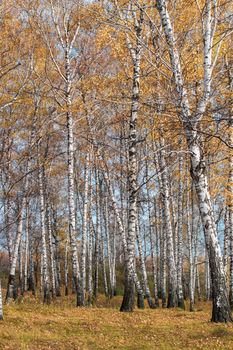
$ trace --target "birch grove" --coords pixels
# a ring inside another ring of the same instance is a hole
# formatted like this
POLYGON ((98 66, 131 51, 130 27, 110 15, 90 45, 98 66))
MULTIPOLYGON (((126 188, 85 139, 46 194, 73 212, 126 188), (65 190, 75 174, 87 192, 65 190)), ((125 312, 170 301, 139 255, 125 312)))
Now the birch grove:
POLYGON ((3 319, 4 302, 9 303, 30 294, 48 304, 74 293, 77 307, 95 305, 103 294, 109 300, 118 295, 122 297, 120 312, 132 312, 136 307, 144 309, 144 298, 150 308, 180 308, 195 312, 201 300, 212 304, 212 322, 232 322, 233 294, 233 217, 232 88, 231 27, 230 4, 220 0, 188 1, 183 0, 129 1, 112 0, 102 1, 47 1, 29 2, 15 1, 15 6, 10 8, 5 1, 0 6, 2 40, 0 44, 0 187, 0 319, 3 319))

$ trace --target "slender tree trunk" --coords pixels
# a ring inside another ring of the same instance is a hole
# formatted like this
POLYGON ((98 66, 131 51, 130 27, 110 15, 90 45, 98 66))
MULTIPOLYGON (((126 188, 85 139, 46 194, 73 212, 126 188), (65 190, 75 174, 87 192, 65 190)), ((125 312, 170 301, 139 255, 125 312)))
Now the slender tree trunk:
POLYGON ((25 249, 24 266, 24 283, 23 290, 26 292, 28 289, 28 266, 29 248, 29 204, 27 201, 26 206, 26 220, 25 237, 25 249))
POLYGON ((28 285, 28 290, 32 291, 32 294, 35 295, 35 273, 34 266, 33 249, 33 240, 32 235, 30 230, 29 243, 29 268, 28 285))
POLYGON ((209 263, 209 259, 207 251, 206 250, 205 261, 205 292, 206 298, 205 296, 206 301, 210 300, 210 284, 211 286, 210 277, 210 272, 209 263))
MULTIPOLYGON (((229 289, 229 300, 231 309, 233 310, 233 152, 231 148, 229 151, 230 152, 229 161, 229 167, 228 188, 228 217, 229 227, 230 249, 230 256, 229 258, 230 262, 229 289)), ((232 111, 228 111, 232 114, 230 115, 229 128, 229 142, 232 147, 233 145, 233 116, 232 111)), ((231 92, 233 89, 232 85, 233 81, 233 78, 231 81, 231 92)))
POLYGON ((54 299, 56 296, 56 267, 55 262, 54 249, 52 233, 51 214, 51 210, 48 205, 47 212, 47 218, 48 236, 49 245, 50 261, 51 272, 52 290, 52 295, 54 299))
POLYGON ((179 179, 178 200, 178 237, 177 268, 177 278, 178 300, 178 305, 179 307, 184 309, 185 308, 183 292, 183 282, 182 284, 183 277, 182 279, 183 271, 183 213, 183 194, 184 188, 182 179, 183 163, 183 158, 184 157, 180 156, 179 161, 179 179))
POLYGON ((164 149, 165 144, 164 143, 164 139, 162 138, 159 146, 161 149, 159 159, 159 167, 162 171, 161 180, 161 190, 164 212, 164 216, 166 232, 167 252, 168 274, 168 298, 167 307, 170 308, 176 307, 178 305, 177 294, 177 271, 175 263, 174 251, 173 238, 173 234, 171 221, 170 206, 170 197, 168 176, 166 167, 167 165, 165 160, 164 149))
POLYGON ((135 22, 136 38, 136 47, 134 51, 129 47, 132 55, 133 65, 133 77, 132 98, 131 113, 130 117, 129 134, 128 159, 128 175, 129 197, 128 220, 127 254, 126 258, 125 275, 124 295, 120 311, 132 312, 134 308, 134 283, 135 245, 136 231, 137 209, 137 132, 137 122, 139 107, 139 100, 140 90, 139 86, 140 78, 140 68, 142 45, 142 35, 143 11, 140 9, 140 18, 135 22))
POLYGON ((140 234, 139 217, 138 219, 136 233, 138 248, 140 263, 142 279, 143 282, 142 283, 145 296, 148 302, 149 307, 151 308, 155 308, 155 304, 153 302, 149 288, 148 280, 147 275, 146 267, 144 258, 142 250, 142 242, 140 234))
MULTIPOLYGON (((187 208, 186 206, 187 214, 187 234, 188 242, 189 262, 189 286, 190 306, 190 310, 191 312, 194 311, 194 305, 195 299, 194 301, 195 296, 194 277, 194 263, 192 238, 192 231, 190 221, 190 198, 188 182, 187 180, 187 208)), ((193 221, 193 216, 192 219, 193 221)))
POLYGON ((23 293, 24 286, 23 271, 23 249, 24 251, 23 243, 23 239, 21 238, 19 247, 18 260, 18 270, 19 284, 20 294, 22 297, 23 293))
POLYGON ((87 155, 85 159, 84 180, 84 189, 83 210, 83 216, 82 231, 82 235, 81 256, 81 294, 82 292, 81 298, 81 302, 84 307, 85 303, 86 285, 86 262, 87 242, 87 226, 88 206, 88 200, 89 180, 89 155, 87 155))
POLYGON ((80 277, 77 246, 76 233, 76 227, 75 204, 75 199, 74 176, 74 148, 73 125, 73 119, 71 111, 72 102, 71 101, 71 88, 72 84, 71 82, 70 59, 70 53, 68 37, 65 50, 65 60, 66 82, 66 91, 67 123, 67 147, 68 169, 68 198, 69 220, 69 231, 71 250, 71 256, 73 276, 74 285, 76 290, 77 296, 77 306, 81 306, 82 304, 80 277))
POLYGON ((69 272, 68 265, 69 264, 68 261, 68 251, 69 247, 68 249, 69 244, 68 242, 68 238, 67 236, 65 247, 65 251, 64 268, 64 273, 65 289, 65 296, 68 296, 69 292, 68 280, 69 280, 68 276, 69 272))
POLYGON ((1 280, 0 281, 0 321, 3 320, 3 306, 2 295, 1 280))
POLYGON ((160 250, 161 252, 160 257, 161 275, 160 273, 161 281, 161 291, 162 307, 164 308, 166 307, 167 293, 167 288, 166 269, 167 245, 165 221, 164 218, 164 212, 163 207, 161 202, 160 211, 160 250))
POLYGON ((6 301, 9 302, 13 299, 17 299, 17 288, 15 278, 16 270, 16 266, 18 258, 19 249, 20 243, 22 237, 23 223, 23 219, 22 214, 24 207, 25 202, 25 198, 23 198, 21 207, 20 207, 18 212, 17 229, 16 237, 15 242, 10 269, 10 272, 8 282, 6 297, 6 301))
POLYGON ((44 302, 49 303, 50 303, 50 283, 49 279, 48 262, 47 248, 46 237, 45 215, 44 191, 43 177, 43 169, 41 165, 39 165, 39 184, 40 204, 40 210, 41 230, 41 234, 42 242, 41 240, 42 255, 43 259, 42 260, 43 283, 43 298, 44 302))
POLYGON ((96 220, 95 239, 95 261, 94 280, 94 298, 97 299, 99 286, 99 270, 100 250, 100 238, 102 229, 100 226, 100 197, 99 178, 99 173, 97 167, 95 172, 96 190, 96 220))
POLYGON ((104 207, 105 217, 104 215, 105 221, 105 225, 106 243, 107 249, 108 267, 109 275, 110 287, 110 291, 109 295, 111 299, 113 297, 115 293, 114 288, 114 283, 113 276, 114 278, 114 273, 113 269, 114 269, 113 263, 114 265, 113 258, 111 244, 110 240, 109 223, 109 217, 108 202, 108 198, 109 197, 105 196, 104 207))

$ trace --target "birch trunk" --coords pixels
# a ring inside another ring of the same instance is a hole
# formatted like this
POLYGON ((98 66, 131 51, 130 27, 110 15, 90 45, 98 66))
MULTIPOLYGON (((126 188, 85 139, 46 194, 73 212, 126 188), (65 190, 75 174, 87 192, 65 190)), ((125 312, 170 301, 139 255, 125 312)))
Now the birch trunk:
POLYGON ((108 198, 109 197, 105 196, 104 207, 105 217, 104 215, 105 221, 105 225, 106 243, 107 249, 108 267, 109 275, 110 287, 110 291, 109 295, 111 299, 115 294, 114 285, 114 273, 113 268, 114 270, 114 264, 112 251, 110 239, 109 220, 108 200, 108 198))
POLYGON ((64 268, 64 273, 65 289, 65 296, 68 296, 69 292, 69 288, 68 284, 69 278, 68 261, 68 250, 69 245, 68 238, 66 240, 65 247, 65 251, 64 268))
POLYGON ((99 195, 100 197, 99 188, 99 173, 97 167, 95 172, 96 190, 96 220, 95 239, 95 262, 94 281, 94 298, 97 299, 99 286, 99 268, 100 250, 100 238, 101 234, 100 219, 100 200, 99 195))
POLYGON ((49 303, 50 303, 50 283, 49 279, 48 262, 47 248, 46 237, 45 215, 44 191, 43 177, 43 169, 41 165, 39 165, 39 184, 40 206, 41 235, 42 241, 41 239, 42 259, 42 263, 43 285, 43 298, 44 302, 49 303))
POLYGON ((1 280, 0 281, 0 321, 3 320, 3 306, 2 295, 1 280))
POLYGON ((81 256, 81 274, 80 272, 81 278, 81 303, 83 307, 85 304, 86 284, 86 262, 87 242, 87 226, 88 206, 88 200, 89 180, 89 156, 87 155, 85 159, 84 180, 84 189, 83 210, 83 216, 82 231, 82 235, 81 256))
POLYGON ((167 293, 167 288, 166 269, 167 251, 167 247, 166 230, 164 216, 164 211, 161 202, 160 211, 160 252, 161 250, 160 259, 160 266, 161 272, 160 276, 161 280, 160 285, 161 283, 161 291, 162 307, 164 308, 166 307, 167 293))
POLYGON ((20 208, 19 209, 17 223, 17 229, 15 241, 10 268, 10 272, 8 282, 6 297, 6 301, 9 302, 13 299, 17 299, 17 288, 15 278, 16 270, 16 266, 18 258, 20 243, 22 237, 23 223, 23 211, 25 204, 25 197, 23 197, 22 204, 20 208))
POLYGON ((88 246, 88 259, 87 265, 88 276, 87 281, 88 287, 87 285, 88 291, 88 295, 87 300, 88 304, 91 304, 93 300, 93 282, 92 271, 93 251, 93 236, 94 236, 92 224, 92 197, 93 193, 92 180, 92 168, 90 168, 90 175, 89 182, 90 180, 89 186, 90 190, 89 207, 89 216, 90 218, 89 223, 88 246))
MULTIPOLYGON (((153 238, 153 232, 155 237, 157 237, 158 233, 155 227, 154 231, 153 229, 153 225, 151 215, 151 209, 150 202, 149 189, 147 185, 147 193, 148 211, 149 227, 149 231, 150 247, 152 264, 153 280, 153 291, 155 303, 154 306, 157 307, 159 306, 158 290, 157 277, 156 261, 155 252, 155 246, 153 238)), ((148 168, 147 170, 147 181, 148 179, 148 168)), ((157 218, 155 214, 155 219, 157 223, 157 218)))
POLYGON ((28 266, 29 248, 29 204, 27 201, 26 206, 26 220, 25 237, 25 249, 24 266, 24 283, 23 290, 26 291, 28 290, 28 266))
POLYGON ((19 247, 18 260, 18 270, 19 284, 20 294, 22 297, 23 293, 24 284, 23 273, 23 249, 24 251, 23 243, 23 239, 21 238, 19 247))
POLYGON ((33 252, 33 248, 32 235, 30 235, 29 240, 29 268, 28 285, 28 290, 32 291, 32 294, 35 295, 35 274, 34 265, 33 252))
POLYGON ((161 192, 163 204, 164 212, 164 216, 166 231, 167 254, 168 272, 168 300, 167 307, 170 308, 176 307, 178 305, 177 294, 177 271, 175 263, 174 249, 173 234, 171 219, 170 208, 170 199, 169 184, 167 170, 167 165, 165 160, 164 149, 164 141, 162 138, 159 146, 161 149, 160 153, 159 162, 159 168, 162 169, 161 182, 161 192))
POLYGON ((200 214, 204 231, 205 239, 209 257, 212 283, 213 300, 212 319, 213 322, 225 322, 232 321, 227 293, 225 273, 220 248, 217 237, 216 227, 210 197, 206 172, 206 165, 203 152, 202 151, 200 134, 196 131, 199 122, 205 113, 210 94, 212 68, 212 51, 215 28, 211 28, 213 22, 216 23, 217 19, 212 19, 211 15, 213 6, 215 15, 216 4, 210 0, 207 0, 206 3, 203 16, 204 28, 204 59, 203 94, 198 103, 195 115, 192 119, 187 94, 184 84, 180 59, 176 46, 176 42, 166 2, 165 0, 157 0, 157 8, 160 15, 163 29, 168 47, 178 98, 178 103, 181 110, 181 118, 184 125, 189 153, 190 151, 191 175, 195 186, 200 214))
POLYGON ((178 236, 177 267, 177 277, 178 305, 179 307, 184 309, 185 308, 184 301, 182 277, 183 273, 183 194, 184 188, 182 180, 183 162, 183 158, 184 157, 180 156, 179 161, 179 178, 178 199, 178 224, 177 226, 178 230, 177 234, 178 236))
POLYGON ((71 91, 72 83, 71 79, 70 56, 70 49, 69 40, 70 39, 66 38, 65 57, 66 84, 66 99, 67 115, 66 113, 67 121, 67 147, 68 169, 68 198, 69 220, 69 231, 71 250, 72 269, 73 273, 73 279, 77 295, 77 306, 81 306, 82 304, 80 277, 77 246, 76 233, 76 227, 75 204, 75 199, 74 176, 74 149, 73 122, 73 118, 71 110, 72 103, 71 100, 71 91))
MULTIPOLYGON (((188 180, 187 183, 187 204, 186 208, 187 212, 187 234, 188 242, 189 262, 189 286, 190 306, 190 310, 191 312, 194 311, 194 304, 195 300, 194 299, 195 295, 194 278, 194 264, 193 249, 192 239, 193 239, 192 235, 192 231, 190 221, 190 196, 188 188, 188 180)), ((193 221, 193 217, 192 215, 192 219, 193 221)))
MULTIPOLYGON (((140 263, 142 278, 143 283, 142 283, 144 291, 144 294, 148 302, 149 307, 151 308, 155 308, 155 304, 153 302, 149 288, 148 280, 147 275, 146 267, 144 258, 142 250, 142 242, 140 234, 140 229, 139 222, 137 224, 136 235, 138 246, 138 248, 140 263)), ((139 217, 138 220, 139 221, 139 217)))
POLYGON ((229 224, 229 214, 228 209, 227 207, 225 211, 224 222, 224 243, 223 258, 223 262, 226 276, 227 276, 228 260, 228 253, 229 243, 230 239, 229 234, 230 229, 229 224))
POLYGON ((48 235, 50 259, 51 275, 52 286, 51 291, 52 289, 52 295, 54 299, 56 296, 56 269, 54 251, 53 241, 52 232, 51 215, 51 211, 49 207, 47 209, 47 219, 48 235))
MULTIPOLYGON (((230 271, 229 282, 230 280, 229 289, 229 300, 232 311, 233 309, 233 152, 231 148, 229 151, 230 152, 229 161, 229 168, 228 189, 229 194, 228 205, 228 210, 229 220, 228 218, 229 226, 230 248, 230 271)), ((230 119, 229 131, 229 135, 230 145, 233 146, 233 116, 231 116, 230 119)))
POLYGON ((210 273, 209 258, 207 253, 206 251, 205 260, 206 260, 205 265, 205 289, 206 299, 207 301, 210 300, 210 284, 211 286, 210 279, 210 273))
POLYGON ((139 86, 140 78, 140 69, 142 45, 142 35, 143 11, 140 9, 140 16, 139 20, 135 20, 136 40, 136 46, 135 50, 131 51, 133 62, 133 77, 132 98, 131 113, 130 117, 129 134, 128 159, 128 175, 129 197, 128 220, 127 252, 125 271, 125 278, 124 295, 120 311, 132 312, 134 308, 134 279, 135 247, 136 230, 137 210, 137 133, 137 122, 139 107, 139 100, 140 90, 139 86))

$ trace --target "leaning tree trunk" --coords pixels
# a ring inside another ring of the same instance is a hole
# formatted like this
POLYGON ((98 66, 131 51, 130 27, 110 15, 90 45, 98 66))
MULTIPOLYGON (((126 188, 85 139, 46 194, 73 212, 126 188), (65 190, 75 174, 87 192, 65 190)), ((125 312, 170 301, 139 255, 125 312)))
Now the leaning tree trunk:
POLYGON ((206 173, 205 162, 204 158, 202 154, 200 145, 199 145, 192 136, 192 140, 189 144, 189 149, 191 153, 191 173, 193 181, 195 185, 196 192, 199 206, 200 214, 204 231, 209 259, 212 285, 212 296, 213 300, 212 321, 215 322, 225 322, 232 321, 228 299, 226 284, 226 280, 222 256, 217 236, 216 228, 208 186, 206 173))
POLYGON ((209 257, 212 286, 213 305, 212 314, 212 322, 223 322, 232 321, 231 313, 227 293, 225 273, 220 248, 217 237, 217 233, 210 196, 206 171, 206 165, 201 145, 201 134, 197 131, 200 121, 204 115, 210 97, 211 87, 211 76, 213 71, 212 58, 212 51, 215 32, 216 31, 217 15, 216 3, 209 0, 206 1, 205 7, 203 13, 203 41, 204 45, 203 70, 203 93, 198 102, 195 115, 192 117, 187 92, 184 83, 180 58, 176 45, 175 37, 166 1, 164 0, 157 0, 156 5, 161 18, 162 25, 169 51, 171 65, 178 98, 178 104, 181 111, 180 116, 183 123, 190 156, 191 168, 191 174, 197 195, 197 201, 203 226, 206 245, 209 257))

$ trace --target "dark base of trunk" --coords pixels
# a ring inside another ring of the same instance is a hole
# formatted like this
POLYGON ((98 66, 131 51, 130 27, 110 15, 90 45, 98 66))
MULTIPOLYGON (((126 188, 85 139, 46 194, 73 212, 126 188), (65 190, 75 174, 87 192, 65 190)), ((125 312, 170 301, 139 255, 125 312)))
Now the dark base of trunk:
POLYGON ((158 308, 159 306, 159 298, 157 297, 155 297, 155 307, 158 308))
MULTIPOLYGON (((132 280, 130 281, 126 281, 125 286, 123 299, 122 304, 120 310, 122 312, 132 312, 134 308, 134 292, 135 294, 134 285, 134 281, 132 280)), ((143 300, 143 297, 142 298, 143 300)), ((144 301, 143 302, 144 304, 144 301)))
POLYGON ((229 302, 231 310, 232 312, 233 310, 233 295, 232 291, 230 291, 229 296, 229 302))
POLYGON ((3 319, 3 315, 0 315, 0 321, 4 320, 3 319))
POLYGON ((177 307, 178 304, 177 301, 176 293, 172 290, 170 290, 168 294, 168 299, 167 308, 173 308, 177 307))
POLYGON ((218 305, 218 302, 214 301, 213 302, 212 315, 211 322, 221 323, 232 322, 233 322, 233 319, 231 315, 230 307, 227 301, 225 304, 223 302, 221 306, 218 305))
POLYGON ((185 306, 184 299, 182 298, 178 298, 178 307, 184 310, 185 310, 185 306))
POLYGON ((82 291, 80 286, 78 286, 77 289, 77 307, 84 307, 85 305, 85 293, 82 291))
POLYGON ((140 293, 138 293, 137 296, 137 307, 140 309, 144 309, 145 305, 144 304, 144 296, 140 293))
POLYGON ((28 291, 32 291, 32 295, 35 295, 35 287, 34 278, 31 276, 29 276, 28 281, 28 291))
POLYGON ((8 283, 7 287, 6 300, 8 302, 13 299, 14 300, 16 300, 18 296, 18 290, 16 285, 15 276, 13 275, 9 275, 8 283))
POLYGON ((190 305, 189 310, 190 312, 194 312, 195 311, 194 306, 194 301, 190 300, 190 305))
POLYGON ((161 295, 162 303, 162 308, 165 308, 167 305, 167 300, 165 291, 162 291, 161 295))
POLYGON ((109 297, 112 298, 115 296, 117 296, 117 292, 115 288, 115 287, 111 289, 109 297))
POLYGON ((61 297, 61 294, 60 289, 56 289, 56 297, 61 297))
POLYGON ((89 306, 93 304, 93 297, 90 295, 88 295, 87 301, 87 305, 89 305, 89 306))
POLYGON ((51 302, 51 295, 49 286, 45 286, 44 289, 44 298, 43 302, 49 305, 51 302))
POLYGON ((157 307, 155 303, 153 301, 150 295, 146 296, 147 301, 149 306, 151 309, 155 309, 157 307))

